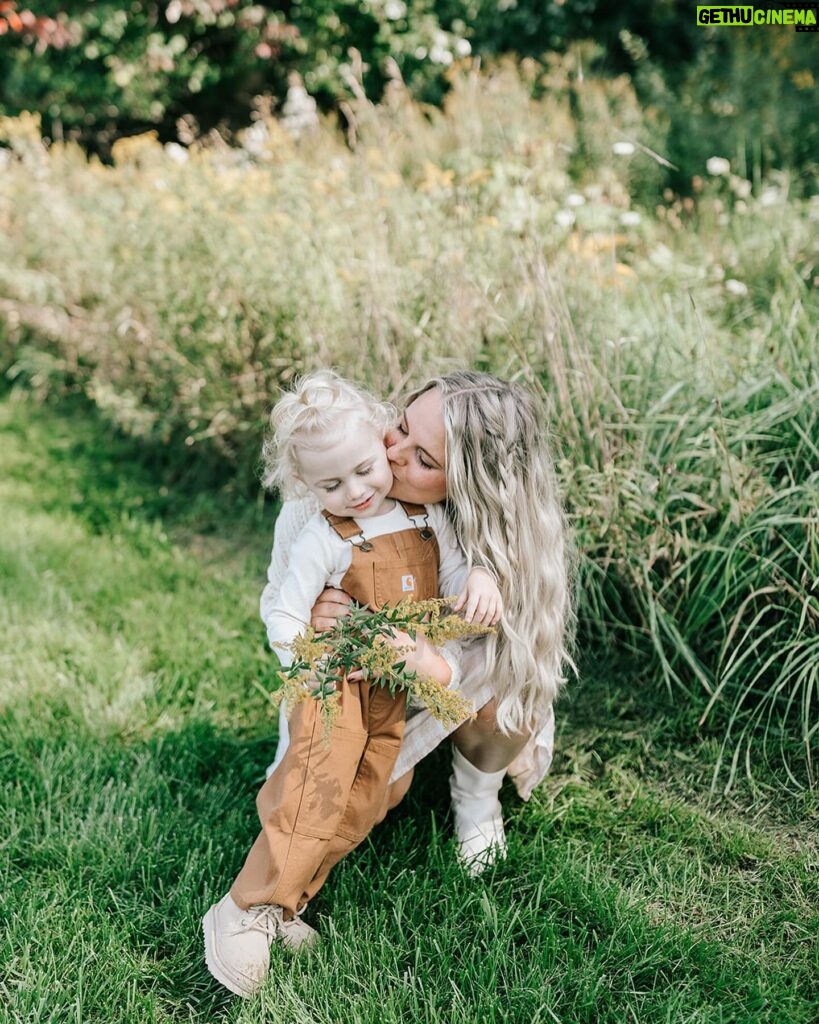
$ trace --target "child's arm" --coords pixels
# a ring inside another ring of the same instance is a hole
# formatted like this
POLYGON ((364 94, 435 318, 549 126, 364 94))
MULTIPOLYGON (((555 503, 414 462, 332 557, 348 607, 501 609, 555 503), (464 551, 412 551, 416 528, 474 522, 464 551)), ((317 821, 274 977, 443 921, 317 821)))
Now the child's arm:
POLYGON ((503 611, 503 603, 501 593, 489 570, 482 567, 475 567, 470 572, 465 586, 453 607, 453 611, 458 612, 463 611, 463 617, 468 622, 477 622, 487 626, 495 625, 499 620, 503 611))
POLYGON ((317 514, 302 530, 291 549, 288 567, 282 579, 274 601, 269 602, 263 607, 264 619, 270 644, 277 655, 281 664, 286 667, 292 663, 292 652, 282 647, 281 643, 291 643, 310 623, 311 610, 317 597, 322 591, 328 578, 336 571, 337 553, 325 521, 317 514))
POLYGON ((476 566, 467 576, 467 560, 444 510, 441 505, 426 505, 430 523, 436 535, 440 553, 439 576, 439 592, 442 596, 459 595, 453 610, 458 612, 465 608, 463 614, 466 621, 474 621, 486 625, 495 625, 503 613, 503 601, 491 570, 476 566))

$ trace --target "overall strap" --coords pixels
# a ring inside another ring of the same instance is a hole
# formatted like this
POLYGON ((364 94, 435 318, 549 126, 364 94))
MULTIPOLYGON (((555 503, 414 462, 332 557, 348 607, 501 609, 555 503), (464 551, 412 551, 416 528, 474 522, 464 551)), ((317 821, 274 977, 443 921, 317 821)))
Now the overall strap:
MULTIPOLYGON (((363 538, 363 532, 354 518, 335 515, 326 510, 322 510, 322 515, 331 527, 342 540, 353 542, 353 538, 360 537, 361 541, 360 546, 362 550, 367 551, 372 549, 372 544, 363 538)), ((399 503, 407 516, 419 532, 422 539, 427 541, 435 535, 428 523, 428 514, 425 505, 401 501, 399 503), (420 527, 414 520, 418 517, 423 517, 424 525, 420 527)))
POLYGON ((326 510, 322 510, 322 514, 330 526, 338 535, 343 540, 349 540, 356 536, 360 536, 362 532, 361 529, 353 518, 335 515, 326 510))
POLYGON ((429 524, 429 516, 425 505, 401 501, 399 503, 407 516, 408 516, 419 531, 420 536, 424 541, 429 540, 435 535, 429 524), (416 517, 423 517, 424 523, 420 528, 415 521, 416 517))
POLYGON ((399 501, 399 503, 407 515, 411 518, 418 516, 427 516, 427 512, 425 506, 422 504, 410 503, 412 502, 399 501))

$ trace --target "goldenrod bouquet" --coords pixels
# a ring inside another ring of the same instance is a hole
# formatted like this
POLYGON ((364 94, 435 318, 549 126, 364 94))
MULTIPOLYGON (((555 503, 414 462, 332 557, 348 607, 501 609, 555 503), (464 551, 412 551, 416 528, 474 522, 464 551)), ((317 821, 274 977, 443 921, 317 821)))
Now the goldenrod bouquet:
POLYGON ((278 672, 278 685, 271 696, 276 705, 284 699, 290 706, 310 697, 321 702, 326 729, 330 728, 339 711, 339 695, 335 685, 349 672, 360 668, 364 680, 387 687, 393 694, 402 689, 422 703, 436 719, 447 724, 457 724, 472 715, 471 703, 459 693, 449 690, 439 682, 407 668, 400 655, 410 649, 391 643, 400 632, 406 633, 414 640, 419 632, 434 646, 439 646, 447 640, 491 632, 491 627, 470 623, 455 615, 442 614, 456 598, 448 597, 421 601, 403 600, 396 606, 375 611, 353 604, 349 615, 339 618, 332 629, 320 633, 309 627, 290 644, 284 645, 295 654, 291 666, 278 672))

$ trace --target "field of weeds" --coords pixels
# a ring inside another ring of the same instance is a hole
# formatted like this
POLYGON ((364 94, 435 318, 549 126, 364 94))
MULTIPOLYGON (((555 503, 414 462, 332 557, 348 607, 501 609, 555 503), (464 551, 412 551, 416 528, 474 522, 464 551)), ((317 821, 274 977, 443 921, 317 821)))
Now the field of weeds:
POLYGON ((396 84, 379 108, 361 100, 348 109, 346 135, 329 122, 298 138, 262 115, 234 149, 213 135, 184 149, 145 136, 118 141, 109 167, 68 146, 43 147, 34 117, 0 121, 0 441, 4 653, 0 707, 3 859, 0 1021, 292 1021, 743 1022, 812 1022, 817 1001, 816 764, 819 724, 819 393, 817 200, 791 196, 786 173, 755 181, 716 152, 685 199, 658 190, 663 158, 640 145, 641 113, 628 84, 593 82, 535 100, 516 71, 457 75, 443 111, 417 106, 396 84), (468 365, 529 382, 546 400, 580 560, 580 675, 561 704, 554 772, 525 808, 504 791, 510 858, 477 884, 459 874, 448 836, 445 751, 430 756, 407 802, 337 874, 309 912, 324 941, 307 961, 274 957, 273 979, 257 1001, 241 1006, 218 994, 202 963, 198 918, 233 878, 254 830, 253 796, 273 746, 274 721, 258 688, 272 668, 255 610, 277 505, 260 497, 255 471, 266 412, 279 387, 304 370, 330 364, 394 399, 429 374, 468 365))
POLYGON ((715 767, 715 784, 727 785, 761 759, 777 761, 786 786, 814 785, 818 719, 819 612, 817 256, 818 200, 791 198, 786 173, 752 183, 720 153, 707 162, 690 198, 653 197, 663 158, 636 143, 641 114, 628 84, 590 81, 572 95, 558 89, 536 102, 518 73, 509 67, 490 76, 458 75, 444 111, 418 107, 397 84, 378 108, 362 99, 349 111, 346 137, 328 122, 296 139, 271 117, 259 117, 236 149, 212 136, 186 149, 142 136, 117 142, 113 167, 90 161, 75 147, 43 148, 34 117, 2 122, 4 190, 0 199, 0 348, 6 379, 42 397, 80 392, 121 432, 141 439, 158 464, 179 474, 193 462, 199 481, 232 484, 251 494, 264 416, 278 388, 303 369, 331 365, 397 399, 411 383, 447 368, 472 365, 543 388, 580 551, 582 643, 633 651, 638 675, 690 705, 693 721, 725 741, 715 767))

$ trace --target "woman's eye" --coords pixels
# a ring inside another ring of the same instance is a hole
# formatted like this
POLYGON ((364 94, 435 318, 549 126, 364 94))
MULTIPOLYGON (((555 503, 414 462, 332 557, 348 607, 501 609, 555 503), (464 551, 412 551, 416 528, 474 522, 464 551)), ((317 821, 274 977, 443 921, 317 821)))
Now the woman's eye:
POLYGON ((399 422, 396 426, 397 431, 403 435, 401 436, 407 436, 408 432, 403 422, 399 422))
POLYGON ((426 469, 433 469, 434 467, 428 462, 424 458, 421 452, 419 450, 417 453, 418 460, 421 466, 426 469))

